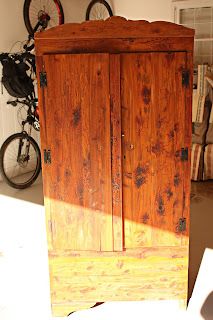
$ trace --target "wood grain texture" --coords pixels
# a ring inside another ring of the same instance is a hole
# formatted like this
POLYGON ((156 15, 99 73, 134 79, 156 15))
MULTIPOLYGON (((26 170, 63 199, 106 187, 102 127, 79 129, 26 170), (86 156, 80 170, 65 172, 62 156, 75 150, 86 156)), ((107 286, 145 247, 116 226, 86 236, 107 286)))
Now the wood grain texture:
POLYGON ((188 247, 153 247, 151 248, 143 248, 111 253, 109 252, 58 252, 58 254, 51 252, 49 256, 51 280, 51 293, 54 315, 67 315, 68 307, 70 303, 70 311, 75 310, 76 303, 82 303, 82 308, 85 300, 88 307, 88 301, 119 301, 142 300, 146 299, 150 300, 161 299, 186 301, 187 273, 188 258, 187 257, 188 247))
POLYGON ((187 61, 186 62, 186 67, 190 72, 189 84, 186 88, 185 93, 185 106, 186 104, 185 113, 185 126, 184 135, 185 145, 188 149, 189 152, 188 157, 188 161, 184 161, 184 177, 185 177, 183 186, 184 192, 184 198, 183 215, 186 219, 187 223, 186 230, 184 233, 184 237, 182 240, 182 245, 188 245, 189 247, 189 242, 190 220, 190 195, 191 183, 190 179, 191 157, 191 146, 192 134, 191 136, 192 128, 192 107, 191 109, 192 101, 192 93, 191 95, 193 88, 193 72, 192 74, 193 66, 193 53, 189 53, 187 52, 186 56, 187 61))
POLYGON ((53 53, 106 52, 113 53, 151 51, 193 51, 193 44, 194 30, 168 22, 154 22, 150 23, 146 21, 127 21, 126 19, 119 17, 113 17, 105 21, 92 21, 81 23, 74 23, 61 25, 43 32, 36 33, 35 38, 36 55, 40 55, 48 53, 53 53))
MULTIPOLYGON (((53 238, 52 240, 53 232, 53 226, 51 214, 51 197, 49 185, 50 181, 51 174, 50 173, 50 167, 47 166, 46 170, 42 170, 43 192, 44 196, 45 214, 47 237, 48 246, 48 250, 52 250, 53 246, 53 238)), ((41 148, 41 153, 42 167, 43 169, 45 165, 44 162, 43 151, 44 149, 48 149, 49 144, 47 132, 47 123, 45 103, 44 89, 38 84, 38 97, 39 115, 39 119, 41 128, 42 128, 40 132, 41 148)), ((43 58, 41 57, 36 57, 36 61, 37 77, 39 80, 39 72, 43 71, 44 69, 44 65, 43 58)))
POLYGON ((86 257, 50 257, 50 266, 52 278, 51 284, 52 300, 53 304, 68 303, 74 301, 82 301, 82 294, 84 297, 84 301, 102 301, 139 300, 148 299, 152 300, 159 299, 174 299, 181 300, 186 298, 187 272, 185 255, 187 248, 181 249, 182 253, 182 258, 178 247, 174 247, 169 254, 166 248, 167 254, 163 254, 163 249, 159 255, 157 247, 154 255, 154 248, 148 248, 144 249, 144 255, 140 256, 141 252, 138 249, 138 254, 132 255, 130 251, 126 256, 120 254, 103 257, 94 256, 92 253, 86 257))
POLYGON ((45 89, 45 109, 47 120, 48 149, 51 149, 52 159, 51 167, 45 166, 45 170, 49 170, 49 184, 44 188, 49 188, 48 195, 51 199, 51 217, 54 249, 93 250, 113 250, 112 224, 111 171, 110 111, 109 90, 109 77, 108 73, 109 57, 105 55, 74 55, 70 56, 60 55, 45 56, 44 60, 47 77, 48 85, 45 89))
POLYGON ((180 148, 184 147, 180 132, 183 127, 185 119, 183 110, 185 107, 185 89, 182 85, 182 71, 186 60, 185 53, 161 53, 152 55, 152 61, 153 65, 152 74, 153 91, 156 93, 153 97, 153 105, 157 107, 152 108, 152 120, 151 124, 152 128, 151 150, 153 167, 155 172, 152 177, 152 205, 154 226, 153 233, 153 245, 181 245, 181 234, 178 229, 179 220, 182 216, 182 210, 183 188, 181 188, 183 181, 183 165, 180 159, 180 148), (164 224, 166 228, 171 233, 165 233, 164 224), (178 162, 179 168, 175 168, 178 162), (176 117, 179 112, 179 118, 176 117))
POLYGON ((143 38, 142 34, 140 39, 135 39, 90 39, 87 40, 83 39, 79 39, 78 41, 72 40, 66 40, 62 41, 59 39, 37 39, 36 44, 36 54, 39 56, 44 54, 53 53, 95 53, 99 52, 106 53, 104 52, 114 53, 131 52, 135 52, 166 51, 193 51, 193 38, 186 38, 182 37, 178 38, 172 37, 168 38, 156 37, 151 39, 147 38, 143 38))
POLYGON ((150 212, 151 204, 151 197, 146 195, 150 194, 151 186, 151 154, 149 148, 151 136, 150 118, 151 96, 151 53, 143 54, 122 54, 121 77, 121 85, 122 91, 121 95, 122 103, 122 131, 124 135, 122 139, 123 151, 123 208, 124 220, 125 248, 134 248, 152 245, 152 229, 148 227, 151 224, 152 212, 150 212))
POLYGON ((118 17, 114 16, 104 21, 103 20, 95 21, 89 21, 81 23, 74 23, 64 24, 47 30, 43 32, 37 32, 35 35, 35 40, 40 39, 47 39, 51 38, 64 40, 67 39, 95 39, 99 38, 103 39, 110 38, 118 39, 125 38, 137 38, 144 37, 148 38, 155 37, 165 37, 165 35, 168 37, 194 37, 194 30, 186 27, 169 22, 161 21, 150 22, 143 20, 139 21, 127 20, 122 17, 118 17))
POLYGON ((66 258, 72 257, 79 258, 79 257, 84 258, 90 257, 94 258, 109 257, 117 257, 142 258, 146 258, 154 256, 162 257, 179 258, 184 258, 185 256, 186 251, 186 247, 182 246, 178 247, 164 246, 163 248, 159 246, 155 247, 145 247, 141 248, 127 249, 123 251, 115 252, 110 252, 104 251, 100 252, 92 251, 83 251, 65 250, 67 251, 61 250, 54 250, 49 251, 49 255, 50 259, 55 258, 65 257, 66 258))
POLYGON ((119 251, 123 250, 123 222, 122 199, 122 163, 121 156, 122 158, 121 145, 121 112, 120 89, 120 55, 110 55, 110 94, 111 116, 111 150, 112 154, 111 158, 112 168, 112 203, 113 221, 114 247, 114 251, 119 251))
POLYGON ((182 84, 182 71, 186 65, 186 53, 145 53, 122 55, 122 66, 121 70, 122 84, 122 129, 124 133, 123 142, 123 195, 125 227, 125 248, 148 246, 181 245, 181 235, 178 230, 178 221, 182 217, 183 205, 183 163, 180 158, 180 151, 184 146, 184 132, 185 114, 182 109, 185 104, 185 89, 182 84))

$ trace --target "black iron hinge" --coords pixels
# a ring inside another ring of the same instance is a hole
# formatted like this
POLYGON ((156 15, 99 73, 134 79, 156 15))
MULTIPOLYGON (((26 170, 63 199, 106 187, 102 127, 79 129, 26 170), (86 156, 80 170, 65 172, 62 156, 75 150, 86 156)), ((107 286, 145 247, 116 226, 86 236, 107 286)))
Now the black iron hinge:
POLYGON ((47 76, 45 71, 42 71, 42 73, 41 71, 39 75, 40 79, 40 87, 46 87, 47 85, 47 76))
POLYGON ((184 87, 188 87, 189 86, 190 74, 189 70, 183 70, 182 73, 182 84, 184 87))
POLYGON ((48 150, 44 149, 44 163, 47 164, 51 164, 51 150, 48 150))
POLYGON ((188 148, 181 148, 181 154, 180 155, 181 161, 188 161, 188 148))
POLYGON ((179 225, 178 226, 179 232, 183 232, 186 231, 186 218, 180 218, 179 221, 179 225))

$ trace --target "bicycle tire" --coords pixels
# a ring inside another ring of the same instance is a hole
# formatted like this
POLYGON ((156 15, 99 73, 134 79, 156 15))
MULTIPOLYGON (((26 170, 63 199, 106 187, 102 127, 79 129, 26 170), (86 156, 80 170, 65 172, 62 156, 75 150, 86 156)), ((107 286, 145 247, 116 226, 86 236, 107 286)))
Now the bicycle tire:
MULTIPOLYGON (((113 13, 111 8, 108 2, 104 0, 92 0, 88 6, 87 8, 86 15, 86 20, 89 21, 87 20, 92 20, 90 16, 93 8, 94 8, 95 5, 99 3, 99 4, 103 5, 108 12, 109 17, 113 16, 113 13)), ((99 18, 98 18, 94 20, 99 20, 99 18)))
MULTIPOLYGON (((33 36, 35 26, 38 21, 38 18, 39 12, 42 11, 42 6, 41 8, 40 6, 40 10, 41 11, 36 11, 39 10, 39 7, 33 12, 34 16, 36 22, 33 23, 32 18, 30 15, 30 9, 32 4, 34 0, 25 0, 23 10, 24 22, 27 30, 30 35, 33 36)), ((59 25, 64 23, 64 15, 63 8, 61 4, 60 0, 48 0, 48 3, 54 4, 56 11, 57 9, 58 16, 58 20, 55 24, 50 26, 50 27, 59 25)), ((41 4, 41 6, 44 4, 42 3, 47 3, 46 0, 35 0, 38 4, 39 5, 41 4)), ((50 18, 51 20, 51 16, 49 12, 50 18)))
POLYGON ((0 172, 4 181, 10 186, 17 189, 24 189, 30 186, 34 183, 38 176, 40 172, 41 168, 41 155, 39 147, 36 141, 25 133, 16 133, 7 138, 3 144, 0 150, 0 172), (37 157, 37 161, 35 170, 32 176, 26 182, 20 183, 16 183, 10 179, 6 172, 4 165, 4 161, 5 153, 8 147, 14 139, 28 139, 33 147, 36 153, 37 157))

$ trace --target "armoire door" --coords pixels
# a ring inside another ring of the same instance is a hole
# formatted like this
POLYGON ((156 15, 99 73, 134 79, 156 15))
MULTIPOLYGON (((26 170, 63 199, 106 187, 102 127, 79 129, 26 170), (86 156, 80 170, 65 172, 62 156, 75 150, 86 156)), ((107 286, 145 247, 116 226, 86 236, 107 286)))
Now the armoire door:
POLYGON ((161 246, 181 246, 184 242, 184 230, 180 230, 181 223, 187 224, 188 214, 186 208, 188 172, 188 161, 182 158, 182 150, 190 147, 185 142, 185 117, 186 89, 183 83, 183 73, 187 66, 186 52, 160 53, 100 54, 60 54, 44 56, 43 61, 47 79, 47 86, 43 92, 44 101, 42 139, 42 149, 51 151, 51 164, 44 164, 44 191, 49 230, 49 245, 54 250, 72 250, 117 251, 122 250, 123 244, 126 249, 161 246), (121 135, 120 122, 122 127, 122 155, 119 143, 121 135), (123 197, 119 188, 123 179, 123 197), (122 173, 121 175, 120 157, 122 157, 122 173))
POLYGON ((187 158, 187 153, 190 146, 185 144, 185 136, 186 88, 183 82, 183 74, 187 66, 186 52, 158 52, 154 53, 134 53, 121 55, 121 100, 122 110, 123 186, 124 247, 128 249, 144 247, 178 247, 188 243, 186 237, 189 210, 185 203, 189 197, 189 162, 187 158), (182 157, 185 151, 186 158, 182 157))
POLYGON ((44 56, 43 63, 47 78, 47 85, 43 90, 42 132, 42 150, 50 151, 51 163, 43 163, 44 169, 43 175, 46 212, 49 229, 48 233, 50 250, 56 250, 60 251, 69 250, 113 251, 116 238, 113 228, 112 201, 111 147, 109 79, 109 54, 57 54, 44 56))

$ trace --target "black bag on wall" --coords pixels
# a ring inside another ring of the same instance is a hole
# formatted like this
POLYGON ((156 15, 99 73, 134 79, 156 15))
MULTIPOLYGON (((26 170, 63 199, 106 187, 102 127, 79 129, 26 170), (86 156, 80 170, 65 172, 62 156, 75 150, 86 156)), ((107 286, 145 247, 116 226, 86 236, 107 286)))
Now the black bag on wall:
POLYGON ((21 98, 22 98, 26 97, 34 92, 34 88, 32 79, 28 76, 26 72, 29 68, 24 62, 22 62, 16 63, 11 57, 7 56, 6 58, 1 60, 2 66, 3 66, 2 75, 2 83, 5 88, 10 95, 14 97, 21 98))

